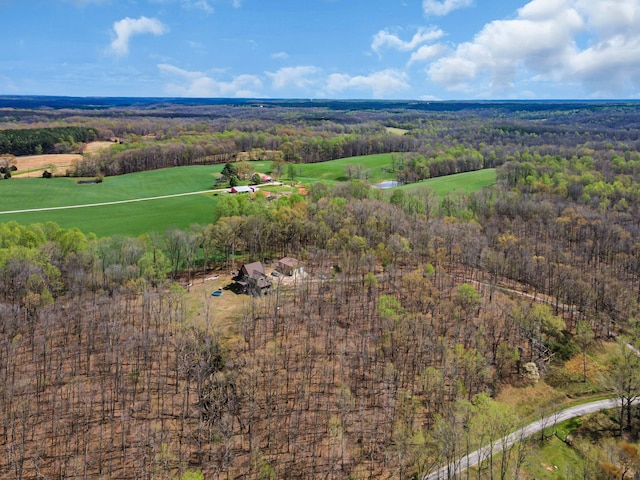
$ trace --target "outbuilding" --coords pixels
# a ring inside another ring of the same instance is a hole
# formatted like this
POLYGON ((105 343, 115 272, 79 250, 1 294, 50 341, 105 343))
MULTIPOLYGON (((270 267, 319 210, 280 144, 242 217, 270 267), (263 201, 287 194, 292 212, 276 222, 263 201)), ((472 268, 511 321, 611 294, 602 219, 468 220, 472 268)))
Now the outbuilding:
POLYGON ((285 257, 277 262, 275 269, 280 273, 284 275, 290 276, 297 275, 303 272, 304 268, 299 260, 291 257, 285 257))
POLYGON ((254 193, 256 190, 256 188, 251 186, 235 186, 230 189, 230 193, 254 193))

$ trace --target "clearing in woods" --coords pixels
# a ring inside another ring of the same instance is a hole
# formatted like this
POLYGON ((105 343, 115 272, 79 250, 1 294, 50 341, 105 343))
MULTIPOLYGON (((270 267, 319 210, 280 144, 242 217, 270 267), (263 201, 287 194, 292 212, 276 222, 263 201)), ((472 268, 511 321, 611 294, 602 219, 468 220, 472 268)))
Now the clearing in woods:
MULTIPOLYGON (((83 154, 46 154, 44 155, 35 155, 15 157, 15 163, 18 170, 11 174, 15 177, 41 177, 44 170, 48 170, 56 176, 60 176, 65 175, 67 169, 71 168, 74 162, 82 160, 83 154)), ((114 142, 102 141, 96 141, 86 145, 84 149, 84 154, 91 154, 99 152, 110 147, 114 142)))

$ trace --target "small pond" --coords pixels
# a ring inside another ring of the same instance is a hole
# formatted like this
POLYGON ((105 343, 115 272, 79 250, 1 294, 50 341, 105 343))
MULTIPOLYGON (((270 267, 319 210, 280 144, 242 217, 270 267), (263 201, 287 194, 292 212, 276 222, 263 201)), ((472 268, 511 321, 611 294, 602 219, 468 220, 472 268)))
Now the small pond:
POLYGON ((384 181, 379 183, 372 186, 373 188, 384 189, 392 188, 397 187, 402 185, 402 183, 401 182, 393 181, 384 181))

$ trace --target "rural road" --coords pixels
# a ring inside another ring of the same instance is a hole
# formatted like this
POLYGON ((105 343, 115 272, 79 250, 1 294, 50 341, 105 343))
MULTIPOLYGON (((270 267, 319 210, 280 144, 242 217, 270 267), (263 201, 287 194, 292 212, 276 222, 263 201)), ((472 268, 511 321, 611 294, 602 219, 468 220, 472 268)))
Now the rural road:
MULTIPOLYGON (((554 423, 559 423, 573 418, 592 413, 597 411, 619 407, 620 403, 619 399, 608 399, 588 403, 568 408, 552 414, 543 419, 534 422, 493 443, 493 452, 496 454, 509 447, 520 440, 529 437, 554 423)), ((442 467, 435 472, 424 476, 422 480, 445 480, 453 477, 469 468, 476 466, 481 462, 489 458, 489 454, 492 450, 491 446, 488 445, 448 465, 442 467)))
MULTIPOLYGON (((178 197, 191 195, 195 195, 227 191, 230 188, 222 188, 220 189, 212 189, 200 191, 149 197, 116 201, 86 204, 52 207, 35 208, 7 211, 0 211, 0 215, 49 211, 94 207, 131 203, 178 197)), ((256 187, 260 187, 274 185, 274 183, 265 183, 267 184, 256 185, 256 187)))
POLYGON ((204 194, 217 191, 215 190, 204 190, 206 191, 201 191, 167 195, 134 199, 106 202, 88 204, 72 205, 68 206, 48 207, 27 209, 8 211, 0 211, 0 215, 5 214, 10 214, 61 210, 103 206, 130 203, 177 197, 191 195, 204 194))

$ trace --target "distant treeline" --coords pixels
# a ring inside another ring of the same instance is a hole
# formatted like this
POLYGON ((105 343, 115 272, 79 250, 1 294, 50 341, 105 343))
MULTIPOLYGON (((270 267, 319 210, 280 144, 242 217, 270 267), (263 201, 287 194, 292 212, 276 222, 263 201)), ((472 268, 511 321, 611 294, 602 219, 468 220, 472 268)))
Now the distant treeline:
POLYGON ((127 149, 119 151, 117 147, 82 159, 76 166, 75 176, 83 176, 102 175, 111 176, 178 166, 203 165, 221 164, 235 160, 236 152, 232 150, 221 149, 214 143, 207 145, 191 145, 178 142, 161 144, 151 144, 136 148, 127 149))
POLYGON ((21 109, 34 109, 38 115, 48 115, 59 110, 76 109, 82 111, 97 111, 108 114, 110 109, 145 110, 154 110, 156 115, 161 115, 169 108, 191 108, 197 111, 202 111, 203 107, 213 107, 228 106, 233 108, 248 107, 264 109, 271 108, 319 108, 349 111, 409 110, 433 112, 455 112, 463 110, 492 110, 499 109, 506 112, 584 111, 597 111, 610 106, 625 108, 634 106, 639 102, 632 100, 581 100, 467 101, 372 100, 354 99, 264 99, 242 98, 179 98, 157 97, 89 97, 45 96, 0 95, 0 108, 21 109))
POLYGON ((380 130, 361 134, 346 134, 325 138, 318 134, 310 135, 305 132, 292 131, 288 134, 283 133, 253 132, 234 130, 218 134, 209 134, 184 136, 161 142, 147 142, 136 140, 120 145, 87 158, 78 163, 75 174, 79 176, 89 176, 99 174, 110 176, 169 167, 205 164, 219 164, 235 160, 239 152, 279 151, 285 161, 295 163, 315 163, 341 158, 383 153, 415 151, 423 143, 409 136, 389 135, 380 130))
POLYGON ((82 143, 94 140, 98 137, 98 131, 94 128, 74 126, 68 127, 47 128, 27 129, 18 129, 0 130, 0 154, 10 154, 18 156, 27 155, 57 153, 64 151, 67 147, 80 142, 82 143))

